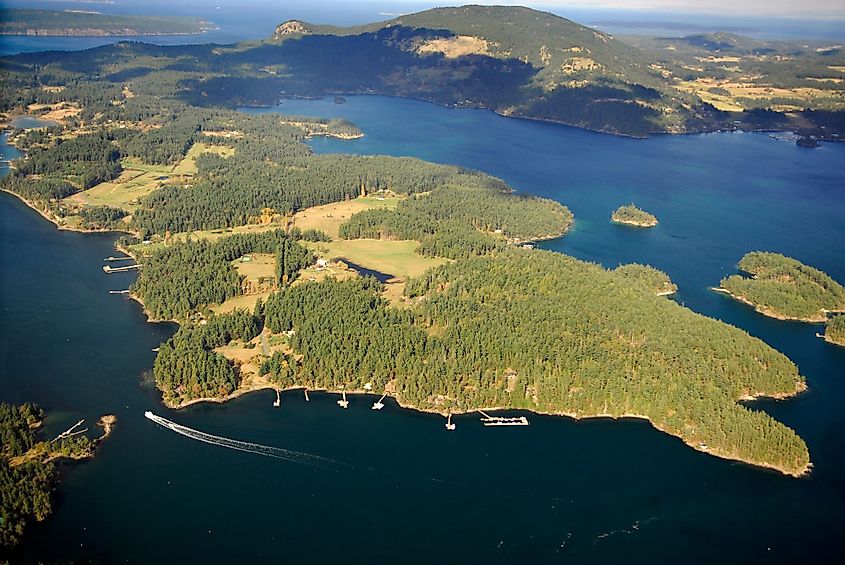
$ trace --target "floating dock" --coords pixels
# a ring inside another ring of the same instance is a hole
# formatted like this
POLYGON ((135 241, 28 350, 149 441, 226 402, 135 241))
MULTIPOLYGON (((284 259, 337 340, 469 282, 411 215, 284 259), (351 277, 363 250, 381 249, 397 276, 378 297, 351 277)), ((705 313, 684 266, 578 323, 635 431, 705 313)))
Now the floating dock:
POLYGON ((346 392, 344 390, 342 393, 342 400, 338 400, 337 403, 339 406, 345 409, 349 407, 349 403, 346 396, 346 392))
POLYGON ((491 416, 480 410, 478 411, 482 416, 481 421, 484 426, 525 426, 529 425, 529 421, 525 416, 513 417, 499 417, 491 416))
POLYGON ((379 410, 383 409, 385 405, 384 406, 383 401, 387 395, 387 393, 386 393, 381 396, 379 400, 373 404, 372 409, 373 410, 379 410))

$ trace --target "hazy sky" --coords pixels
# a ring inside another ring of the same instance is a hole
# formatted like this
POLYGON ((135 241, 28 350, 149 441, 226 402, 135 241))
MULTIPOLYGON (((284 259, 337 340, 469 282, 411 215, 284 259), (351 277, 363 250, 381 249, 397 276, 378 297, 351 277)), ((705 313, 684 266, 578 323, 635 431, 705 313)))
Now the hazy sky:
POLYGON ((522 2, 505 0, 469 0, 465 2, 455 1, 433 2, 442 5, 459 5, 463 3, 524 5, 535 7, 564 7, 597 8, 603 7, 621 9, 664 10, 669 11, 743 14, 762 16, 812 16, 845 17, 845 0, 523 0, 522 2))

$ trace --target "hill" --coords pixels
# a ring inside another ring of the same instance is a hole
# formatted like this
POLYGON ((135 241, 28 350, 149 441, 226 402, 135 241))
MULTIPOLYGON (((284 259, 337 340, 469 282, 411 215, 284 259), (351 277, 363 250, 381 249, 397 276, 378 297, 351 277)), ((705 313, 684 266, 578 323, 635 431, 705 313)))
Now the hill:
MULTIPOLYGON (((384 87, 400 94, 424 92, 435 101, 448 104, 488 107, 504 114, 553 120, 597 130, 637 135, 682 129, 687 110, 683 109, 681 99, 666 89, 661 75, 649 67, 649 61, 640 50, 620 42, 612 36, 555 15, 521 7, 493 6, 465 6, 454 8, 436 8, 374 24, 344 28, 291 21, 279 25, 270 41, 276 44, 300 42, 298 52, 306 56, 339 41, 350 48, 371 51, 401 51, 408 73, 386 67, 381 74, 384 87)), ((347 66, 353 58, 347 56, 343 62, 347 66)))

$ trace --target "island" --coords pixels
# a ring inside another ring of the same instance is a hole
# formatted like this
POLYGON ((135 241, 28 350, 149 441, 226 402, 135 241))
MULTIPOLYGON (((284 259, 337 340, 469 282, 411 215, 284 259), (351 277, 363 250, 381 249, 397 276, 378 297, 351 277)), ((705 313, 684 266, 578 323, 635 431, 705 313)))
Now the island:
POLYGON ((612 222, 640 227, 650 228, 656 226, 658 222, 657 218, 653 215, 637 207, 633 204, 621 206, 614 211, 611 217, 612 222))
POLYGON ((0 499, 0 548, 10 548, 18 544, 29 524, 45 520, 52 513, 52 493, 58 480, 58 472, 53 462, 58 459, 80 460, 93 457, 96 445, 110 434, 116 419, 113 415, 102 416, 97 424, 104 428, 101 437, 92 440, 79 429, 81 422, 49 441, 36 441, 36 435, 45 416, 44 411, 34 404, 14 405, 0 402, 0 484, 4 488, 0 499))
POLYGON ((827 321, 825 331, 823 338, 828 342, 836 345, 845 346, 845 315, 834 315, 827 321))
POLYGON ((649 265, 632 264, 618 266, 613 272, 635 283, 644 285, 651 290, 658 296, 668 296, 676 293, 678 289, 677 285, 673 283, 667 274, 649 265))
MULTIPOLYGON (((610 270, 556 252, 523 248, 524 242, 564 236, 574 222, 572 212, 561 203, 515 190, 504 181, 483 172, 405 157, 315 154, 305 142, 311 136, 353 137, 361 133, 352 123, 270 113, 247 114, 229 106, 277 99, 280 86, 344 92, 331 75, 266 65, 271 53, 283 57, 309 29, 292 25, 263 45, 262 67, 242 74, 252 48, 230 53, 213 48, 214 70, 172 71, 184 53, 204 61, 203 47, 158 47, 138 59, 134 43, 100 48, 96 60, 81 68, 76 56, 19 56, 3 71, 9 93, 1 109, 11 115, 65 108, 55 127, 15 132, 10 141, 26 152, 0 184, 65 230, 121 230, 118 261, 140 273, 127 293, 141 303, 150 320, 174 320, 180 329, 159 348, 152 372, 163 402, 176 408, 207 401, 221 402, 255 390, 320 389, 338 394, 374 392, 392 396, 403 406, 445 415, 495 408, 512 408, 576 418, 641 418, 699 451, 800 476, 811 469, 808 447, 794 431, 765 412, 750 409, 742 402, 759 397, 782 399, 801 393, 807 385, 794 363, 760 339, 659 296, 675 290, 667 275, 644 265, 610 270)), ((450 36, 431 32, 440 56, 414 54, 430 64, 443 63, 442 48, 456 55, 450 36)), ((511 60, 508 73, 517 79, 521 63, 511 60)), ((448 24, 432 16, 449 12, 427 13, 428 25, 448 24)), ((461 38, 459 46, 481 49, 477 42, 461 38)))
POLYGON ((166 16, 113 15, 93 11, 73 10, 59 10, 13 9, 0 9, 0 35, 76 36, 127 36, 194 35, 216 28, 212 23, 201 19, 181 16, 166 16))
POLYGON ((742 257, 738 265, 738 269, 752 276, 732 275, 723 279, 717 290, 751 306, 761 314, 781 320, 795 320, 817 323, 826 321, 829 312, 845 312, 845 288, 825 273, 791 258, 778 253, 762 252, 751 252, 742 257))

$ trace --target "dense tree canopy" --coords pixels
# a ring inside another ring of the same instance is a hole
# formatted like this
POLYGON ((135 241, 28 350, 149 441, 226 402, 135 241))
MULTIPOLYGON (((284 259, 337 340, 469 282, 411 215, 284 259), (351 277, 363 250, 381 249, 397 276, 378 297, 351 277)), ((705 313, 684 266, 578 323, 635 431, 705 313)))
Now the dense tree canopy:
POLYGON ((613 272, 635 283, 644 285, 659 295, 663 295, 672 294, 677 291, 677 286, 672 282, 667 274, 649 265, 633 264, 627 264, 617 267, 613 272))
POLYGON ((738 264, 739 269, 753 276, 749 278, 739 275, 733 275, 721 280, 721 287, 737 297, 755 306, 759 312, 770 316, 811 321, 822 321, 826 319, 825 311, 845 311, 845 288, 840 284, 822 271, 803 264, 797 260, 777 253, 753 252, 745 255, 738 264))
POLYGON ((43 411, 35 405, 29 404, 18 406, 0 402, 0 495, 0 548, 14 546, 20 541, 28 523, 45 519, 51 512, 51 492, 57 478, 57 474, 53 465, 36 461, 10 466, 9 457, 22 455, 35 445, 34 427, 43 417, 43 411))
POLYGON ((298 270, 312 262, 312 254, 286 236, 282 230, 273 230, 258 234, 238 234, 224 237, 215 242, 204 240, 179 242, 161 248, 142 258, 142 270, 132 290, 143 302, 150 315, 157 319, 175 319, 184 320, 201 306, 218 304, 241 293, 242 278, 230 262, 249 253, 276 253, 280 261, 277 273, 281 283, 287 284, 293 281, 298 270))
POLYGON ((845 345, 845 315, 841 314, 832 317, 827 321, 825 332, 825 337, 827 340, 840 345, 845 345))
POLYGON ((654 297, 654 290, 615 273, 551 252, 511 251, 500 257, 481 257, 443 266, 407 283, 407 293, 418 306, 412 310, 387 308, 376 282, 370 279, 305 284, 272 296, 266 306, 266 325, 274 332, 294 330, 289 344, 303 357, 292 365, 289 357, 278 358, 264 368, 287 383, 331 388, 392 387, 403 402, 434 410, 467 410, 492 406, 508 406, 581 416, 637 414, 647 416, 657 427, 721 455, 745 459, 791 472, 802 472, 809 461, 806 446, 796 434, 764 413, 742 407, 736 401, 749 395, 790 395, 804 386, 791 361, 743 331, 698 315, 670 301, 654 297))

